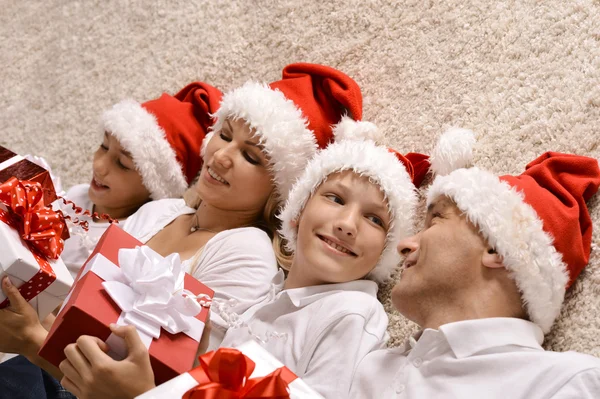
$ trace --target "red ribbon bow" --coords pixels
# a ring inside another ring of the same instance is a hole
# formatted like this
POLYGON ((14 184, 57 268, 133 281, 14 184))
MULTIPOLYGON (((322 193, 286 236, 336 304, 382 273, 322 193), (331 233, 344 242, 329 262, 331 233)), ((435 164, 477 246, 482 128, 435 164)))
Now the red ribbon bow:
POLYGON ((8 209, 8 213, 0 208, 0 219, 18 231, 22 239, 41 253, 45 258, 57 259, 64 248, 64 243, 62 239, 63 233, 67 231, 63 215, 53 210, 44 204, 43 189, 39 182, 23 181, 13 177, 0 185, 0 200, 8 209))
POLYGON ((200 384, 185 393, 181 399, 289 399, 288 382, 292 381, 297 377, 286 367, 279 368, 267 376, 249 379, 255 367, 255 363, 249 358, 236 349, 228 348, 222 348, 205 354, 199 357, 200 366, 188 372, 200 384))

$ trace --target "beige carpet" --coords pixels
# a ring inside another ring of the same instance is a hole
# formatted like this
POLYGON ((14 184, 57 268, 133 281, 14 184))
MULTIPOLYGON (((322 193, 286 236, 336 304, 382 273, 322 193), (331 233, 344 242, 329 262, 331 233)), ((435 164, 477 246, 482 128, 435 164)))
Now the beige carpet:
MULTIPOLYGON (((99 144, 97 120, 102 109, 127 96, 142 100, 158 96, 162 90, 174 91, 193 79, 202 79, 227 91, 249 79, 277 80, 284 64, 297 61, 322 63, 343 69, 364 88, 365 119, 377 122, 387 135, 389 143, 404 151, 430 151, 440 131, 451 124, 471 128, 479 135, 476 164, 500 173, 519 173, 529 161, 547 149, 600 157, 600 2, 596 0, 495 1, 483 0, 328 1, 256 0, 224 1, 61 0, 29 1, 3 0, 0 16, 0 143, 22 153, 32 152, 48 158, 68 186, 90 180, 91 154, 99 144)), ((600 356, 600 234, 594 234, 595 249, 589 266, 569 294, 561 317, 545 346, 557 350, 576 350, 600 356)), ((392 312, 390 329, 395 345, 414 327, 392 312)), ((600 231, 600 202, 597 198, 591 205, 593 217, 600 231)))

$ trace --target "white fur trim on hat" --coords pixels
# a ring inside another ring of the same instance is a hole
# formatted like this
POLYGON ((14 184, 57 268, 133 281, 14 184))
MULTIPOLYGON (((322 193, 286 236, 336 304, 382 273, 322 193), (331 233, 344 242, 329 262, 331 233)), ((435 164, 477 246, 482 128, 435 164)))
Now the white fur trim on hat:
POLYGON ((472 161, 472 150, 476 140, 473 132, 469 130, 460 128, 451 128, 442 134, 436 146, 432 152, 430 159, 431 166, 430 168, 436 175, 446 175, 454 170, 470 166, 472 161))
POLYGON ((396 250, 396 244, 399 240, 412 234, 413 228, 413 220, 417 203, 417 196, 415 188, 405 167, 395 156, 384 147, 378 146, 372 141, 342 141, 331 144, 325 149, 319 152, 308 164, 302 176, 293 187, 286 205, 279 216, 282 221, 282 227, 280 232, 285 239, 287 250, 295 251, 297 236, 297 229, 292 225, 293 221, 298 219, 307 202, 321 184, 333 173, 351 170, 360 175, 365 176, 380 187, 388 203, 391 220, 385 247, 377 264, 368 277, 378 282, 382 282, 388 279, 399 263, 400 257, 396 250))
POLYGON ((383 137, 383 135, 376 125, 370 122, 364 121, 356 121, 348 116, 343 116, 340 122, 333 126, 333 132, 335 141, 350 140, 371 140, 377 143, 381 141, 383 137))
POLYGON ((156 200, 164 198, 177 198, 182 196, 187 186, 187 181, 182 171, 182 167, 177 160, 175 152, 167 140, 163 128, 158 124, 155 116, 150 113, 137 102, 133 100, 124 100, 103 113, 101 123, 104 130, 115 137, 123 148, 131 154, 135 165, 141 176, 144 185, 149 191, 152 199, 156 200))
POLYGON ((302 112, 292 100, 286 98, 281 91, 271 89, 268 85, 252 82, 248 82, 242 86, 224 95, 220 107, 214 115, 217 120, 212 130, 216 132, 220 131, 227 118, 235 120, 243 119, 258 137, 270 162, 270 167, 273 174, 277 192, 281 200, 284 202, 293 184, 303 171, 308 161, 317 151, 317 143, 313 133, 308 127, 308 122, 302 112))
POLYGON ((525 202, 523 194, 491 173, 473 167, 468 169, 459 169, 446 176, 438 176, 429 188, 427 200, 427 206, 440 196, 446 196, 452 199, 461 211, 465 213, 469 221, 478 227, 483 236, 503 259, 503 264, 511 273, 522 295, 522 299, 532 321, 540 326, 547 334, 560 311, 569 278, 561 255, 553 245, 553 238, 543 230, 543 223, 533 208, 525 202))

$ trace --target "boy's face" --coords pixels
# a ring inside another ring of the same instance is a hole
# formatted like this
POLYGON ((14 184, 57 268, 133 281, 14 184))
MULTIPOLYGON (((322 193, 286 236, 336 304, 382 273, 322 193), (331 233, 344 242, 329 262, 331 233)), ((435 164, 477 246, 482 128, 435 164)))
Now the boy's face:
POLYGON ((107 213, 114 218, 125 218, 132 214, 142 205, 150 199, 150 193, 142 183, 142 179, 134 164, 130 154, 123 149, 117 139, 110 134, 105 133, 102 143, 95 153, 93 160, 93 177, 90 185, 89 194, 91 200, 99 213, 107 213))
POLYGON ((370 182, 367 177, 359 176, 350 170, 330 175, 318 188, 308 201, 298 221, 298 235, 294 266, 303 268, 302 274, 311 278, 315 284, 347 282, 363 278, 375 267, 384 249, 390 220, 387 204, 383 194, 377 186, 370 182))
POLYGON ((216 131, 207 146, 202 169, 198 181, 195 186, 200 197, 204 201, 222 210, 261 214, 268 199, 273 189, 272 176, 269 170, 269 162, 260 145, 258 137, 254 136, 243 120, 231 120, 227 119, 220 131, 216 131))

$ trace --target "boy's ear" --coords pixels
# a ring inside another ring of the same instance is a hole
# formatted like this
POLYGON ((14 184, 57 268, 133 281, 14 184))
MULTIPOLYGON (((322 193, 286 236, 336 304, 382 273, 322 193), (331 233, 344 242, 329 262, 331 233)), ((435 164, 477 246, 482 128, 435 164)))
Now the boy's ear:
POLYGON ((298 224, 299 224, 297 219, 293 219, 291 222, 291 226, 295 228, 298 228, 298 224))
POLYGON ((482 259, 482 263, 485 267, 492 268, 504 268, 503 259, 496 251, 495 249, 487 247, 484 253, 482 259))

